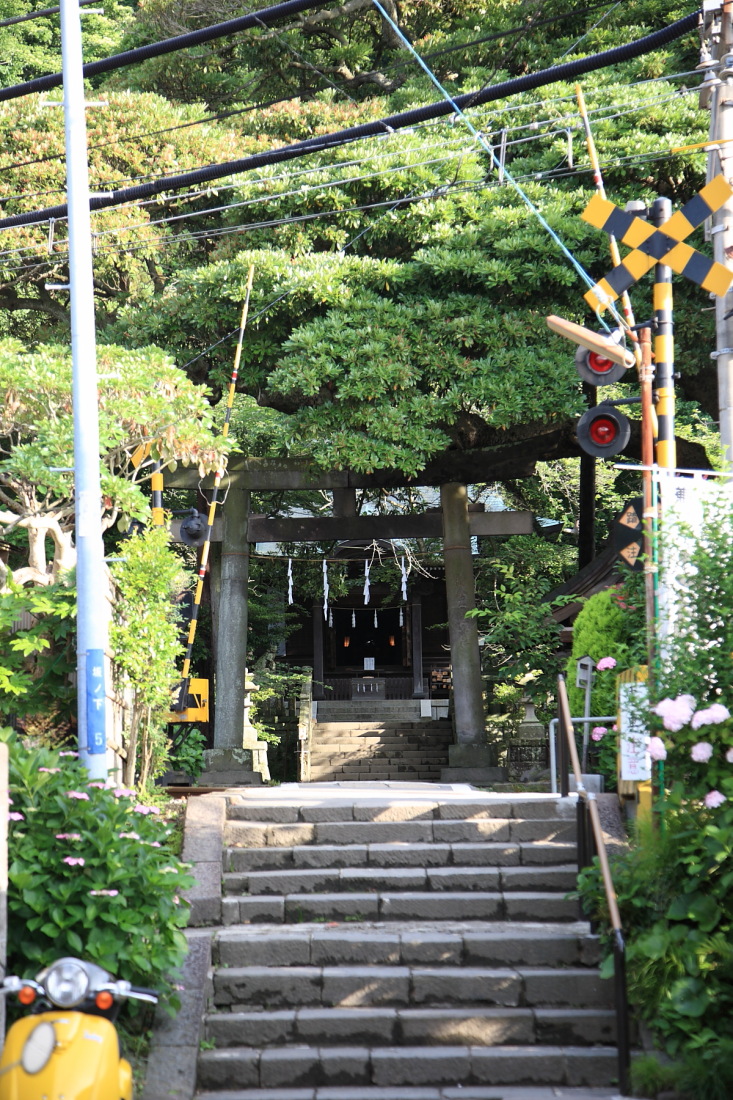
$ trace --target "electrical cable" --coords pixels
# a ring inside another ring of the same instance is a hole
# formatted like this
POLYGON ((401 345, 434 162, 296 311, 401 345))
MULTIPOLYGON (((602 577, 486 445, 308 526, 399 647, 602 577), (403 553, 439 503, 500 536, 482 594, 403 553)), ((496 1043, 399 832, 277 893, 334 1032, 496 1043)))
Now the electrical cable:
MULTIPOLYGON (((83 75, 85 79, 123 67, 232 35, 238 32, 321 6, 324 0, 285 0, 283 2, 259 11, 154 43, 132 49, 116 55, 85 64, 83 68, 83 75)), ((0 90, 0 101, 6 101, 60 86, 63 82, 63 73, 54 73, 0 90)))
MULTIPOLYGON (((129 135, 90 145, 89 150, 130 142, 179 130, 259 109, 265 109, 298 97, 291 97, 210 116, 171 127, 129 135)), ((545 98, 531 103, 508 104, 501 108, 503 113, 549 107, 556 103, 574 100, 572 95, 545 98)), ((697 69, 630 82, 615 87, 629 89, 644 85, 665 82, 690 76, 701 78, 701 74, 697 69)), ((505 128, 508 133, 553 123, 557 125, 564 121, 577 123, 580 117, 576 111, 564 117, 541 120, 505 128)), ((0 173, 36 164, 65 160, 65 153, 60 153, 0 167, 0 173)), ((57 187, 35 192, 24 192, 4 197, 3 203, 51 194, 65 193, 65 188, 57 187)), ((114 183, 135 182, 158 178, 164 174, 151 174, 115 179, 114 183)), ((364 162, 368 157, 357 161, 341 162, 302 170, 303 173, 319 171, 326 167, 336 167, 339 163, 350 165, 364 162)), ((412 128, 412 132, 442 125, 442 120, 420 123, 412 128)), ((589 116, 609 108, 605 105, 590 109, 589 116)), ((217 187, 217 191, 240 186, 236 183, 217 187)), ((284 173, 280 176, 272 176, 267 179, 292 177, 295 173, 284 173)), ((638 100, 637 104, 641 107, 655 101, 638 100)), ((386 132, 374 136, 379 139, 393 136, 386 132)), ((400 155, 399 151, 391 153, 380 152, 379 156, 400 155)), ((106 184, 102 181, 95 186, 103 188, 106 184)), ((145 206, 145 200, 138 203, 145 206)))
MULTIPOLYGON (((699 13, 695 12, 662 29, 631 43, 494 85, 479 94, 469 93, 396 114, 380 120, 351 127, 337 132, 308 139, 227 163, 211 165, 204 168, 91 198, 90 209, 97 210, 119 205, 126 202, 252 170, 256 167, 278 163, 363 138, 374 136, 384 130, 402 129, 430 119, 442 117, 459 111, 470 101, 474 106, 563 80, 576 79, 579 75, 638 57, 672 41, 696 27, 699 13)), ((66 203, 55 207, 13 215, 0 219, 0 229, 31 224, 68 215, 66 203)), ((303 4, 306 0, 289 0, 289 3, 303 4)))
MULTIPOLYGON (((0 20, 0 28, 15 25, 24 22, 40 18, 54 15, 60 13, 60 7, 56 6, 51 8, 37 10, 26 14, 2 20, 0 20)), ((98 0, 78 0, 79 7, 86 6, 98 2, 98 0)))
POLYGON ((379 0, 372 0, 373 4, 402 40, 413 56, 448 103, 461 118, 474 137, 490 155, 494 166, 501 171, 551 238, 559 248, 589 288, 595 287, 595 282, 538 209, 505 166, 498 159, 493 148, 462 111, 456 100, 452 98, 432 71, 409 42, 397 24, 383 7, 379 0))
POLYGON ((617 0, 607 12, 588 29, 583 36, 579 39, 561 55, 560 60, 576 50, 580 44, 618 7, 623 3, 623 0, 617 0))
MULTIPOLYGON (((207 231, 203 230, 193 234, 183 234, 172 237, 159 237, 146 240, 137 245, 96 248, 96 254, 129 254, 154 244, 161 248, 189 242, 238 233, 258 226, 251 224, 240 224, 207 231)), ((591 174, 592 170, 588 164, 568 170, 559 167, 542 171, 533 171, 513 177, 520 183, 570 179, 591 174)), ((602 171, 606 171, 635 164, 646 165, 669 157, 669 149, 634 155, 601 164, 602 171)), ((492 191, 500 187, 509 186, 509 182, 485 181, 468 184, 461 180, 460 191, 492 191)), ((455 185, 445 184, 421 196, 422 199, 444 197, 453 192, 455 185)), ((37 252, 37 246, 30 245, 0 252, 0 257, 26 253, 37 252)), ((57 266, 66 262, 69 250, 53 253, 54 261, 50 266, 57 266)), ((26 263, 13 266, 3 265, 4 275, 27 269, 26 263)), ((355 207, 345 207, 338 211, 320 213, 311 217, 329 216, 333 213, 350 213, 355 207)), ((413 196, 403 196, 392 201, 395 208, 413 196)), ((274 224, 283 226, 299 218, 282 218, 274 224)), ((352 244, 372 228, 371 224, 365 227, 350 244, 352 244)))

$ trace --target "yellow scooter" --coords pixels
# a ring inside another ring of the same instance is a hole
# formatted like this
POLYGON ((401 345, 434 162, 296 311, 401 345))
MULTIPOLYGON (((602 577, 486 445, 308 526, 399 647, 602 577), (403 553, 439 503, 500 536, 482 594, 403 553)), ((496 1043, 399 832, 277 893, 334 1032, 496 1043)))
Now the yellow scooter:
POLYGON ((69 957, 57 961, 30 980, 8 975, 0 986, 0 993, 16 993, 21 1004, 30 1008, 32 1014, 19 1019, 9 1029, 0 1061, 0 1100, 132 1100, 132 1073, 130 1063, 122 1057, 114 1023, 123 1001, 128 998, 155 1004, 158 998, 155 991, 133 986, 128 981, 118 981, 96 964, 69 957))

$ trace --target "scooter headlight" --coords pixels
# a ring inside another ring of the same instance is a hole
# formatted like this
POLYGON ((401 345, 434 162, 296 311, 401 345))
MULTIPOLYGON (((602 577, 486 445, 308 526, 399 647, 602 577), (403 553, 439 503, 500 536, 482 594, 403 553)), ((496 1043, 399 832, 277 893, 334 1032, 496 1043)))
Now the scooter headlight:
POLYGON ((38 1024, 29 1035, 24 1045, 21 1055, 21 1064, 24 1071, 30 1075, 36 1074, 42 1071, 48 1062, 56 1046, 56 1037, 53 1025, 48 1020, 38 1024))
POLYGON ((90 984, 88 975, 82 964, 76 960, 68 958, 59 960, 48 969, 43 982, 47 996, 54 1004, 62 1008, 72 1008, 81 1002, 87 995, 90 984))

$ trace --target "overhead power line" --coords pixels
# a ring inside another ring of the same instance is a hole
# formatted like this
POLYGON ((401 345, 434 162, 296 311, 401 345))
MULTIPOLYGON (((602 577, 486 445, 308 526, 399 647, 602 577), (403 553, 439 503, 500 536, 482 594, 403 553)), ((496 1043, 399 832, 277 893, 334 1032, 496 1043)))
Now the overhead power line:
MULTIPOLYGON (((0 22, 0 28, 18 24, 24 22, 54 15, 60 13, 60 8, 56 6, 50 8, 33 11, 29 13, 2 20, 0 22)), ((80 7, 92 4, 98 2, 98 0, 78 0, 80 7)))
MULTIPOLYGON (((90 201, 91 210, 100 210, 170 191, 174 191, 292 159, 358 140, 405 128, 454 113, 453 102, 460 110, 535 89, 560 80, 575 80, 581 75, 638 57, 655 50, 680 37, 697 26, 699 12, 694 12, 670 25, 631 43, 530 74, 498 83, 479 92, 466 93, 449 102, 443 99, 438 102, 332 133, 308 139, 227 163, 211 165, 188 172, 93 197, 90 201)), ((0 230, 68 216, 66 203, 54 207, 16 214, 0 219, 0 230)))
MULTIPOLYGON (((139 63, 145 60, 181 50, 265 24, 269 24, 307 10, 322 6, 324 0, 286 0, 284 2, 253 13, 155 43, 140 47, 83 65, 83 76, 87 78, 112 71, 125 66, 139 63)), ((60 86, 63 81, 63 73, 51 74, 0 90, 0 101, 7 101, 60 86)))

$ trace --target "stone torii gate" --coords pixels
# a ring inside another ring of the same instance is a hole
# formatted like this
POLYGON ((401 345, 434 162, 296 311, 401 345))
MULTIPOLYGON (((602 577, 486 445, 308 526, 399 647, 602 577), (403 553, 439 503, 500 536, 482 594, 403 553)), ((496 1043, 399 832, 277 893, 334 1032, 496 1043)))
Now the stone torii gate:
MULTIPOLYGON (((221 543, 219 604, 227 609, 227 630, 217 632, 216 687, 214 751, 225 755, 242 748, 248 613, 249 546, 254 542, 382 540, 442 536, 455 715, 455 744, 451 746, 445 780, 479 782, 489 779, 490 753, 486 746, 477 622, 465 614, 476 606, 471 543, 471 536, 502 536, 532 533, 533 518, 530 512, 469 512, 466 482, 482 481, 488 468, 496 478, 496 455, 481 470, 480 451, 451 453, 447 471, 445 460, 438 469, 429 467, 413 481, 393 470, 364 475, 348 471, 325 471, 308 467, 298 460, 233 458, 228 469, 229 486, 214 528, 213 540, 221 543), (396 487, 407 485, 440 487, 441 511, 389 516, 357 516, 355 489, 396 487), (334 516, 270 518, 250 513, 251 492, 255 491, 331 489, 334 502, 334 516)), ((167 488, 204 489, 213 485, 213 477, 200 482, 197 472, 180 468, 165 477, 167 488)))

